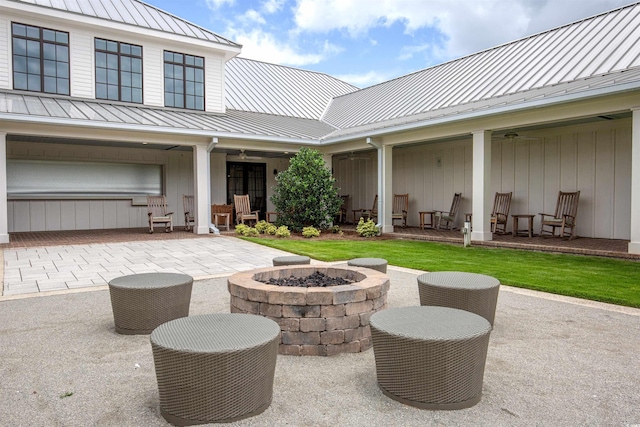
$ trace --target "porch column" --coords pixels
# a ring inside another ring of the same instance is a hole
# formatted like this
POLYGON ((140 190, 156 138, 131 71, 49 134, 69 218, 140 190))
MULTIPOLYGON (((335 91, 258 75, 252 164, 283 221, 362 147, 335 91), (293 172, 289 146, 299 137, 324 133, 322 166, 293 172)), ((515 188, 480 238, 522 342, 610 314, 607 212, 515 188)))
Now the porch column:
POLYGON ((491 131, 479 131, 473 132, 473 176, 472 227, 471 240, 482 241, 488 241, 492 240, 492 234, 490 230, 490 221, 491 199, 490 189, 491 175, 491 131))
POLYGON ((6 164, 7 160, 6 149, 6 141, 7 133, 3 132, 0 132, 0 243, 9 243, 8 224, 8 214, 7 191, 7 183, 6 164))
POLYGON ((640 107, 632 109, 632 126, 631 181, 631 207, 630 242, 628 246, 628 252, 634 254, 640 254, 640 221, 637 220, 640 218, 640 107))
POLYGON ((194 201, 196 210, 194 232, 196 234, 208 234, 210 221, 209 184, 210 179, 209 170, 209 153, 206 146, 201 145, 193 146, 194 188, 194 201))
POLYGON ((392 147, 383 145, 378 141, 371 138, 367 138, 367 143, 371 145, 377 149, 378 159, 378 224, 381 228, 381 233, 390 233, 395 230, 392 224, 393 194, 392 159, 392 147))

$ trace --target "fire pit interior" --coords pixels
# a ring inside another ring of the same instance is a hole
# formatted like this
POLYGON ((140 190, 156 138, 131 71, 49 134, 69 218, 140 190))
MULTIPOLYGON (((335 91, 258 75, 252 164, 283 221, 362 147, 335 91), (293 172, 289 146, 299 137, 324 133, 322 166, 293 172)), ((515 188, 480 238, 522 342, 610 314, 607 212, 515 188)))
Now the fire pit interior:
POLYGON ((371 347, 371 338, 369 319, 372 314, 386 307, 387 292, 389 288, 389 279, 387 275, 375 270, 358 267, 330 267, 305 265, 275 267, 253 270, 234 274, 228 280, 228 287, 231 297, 231 312, 257 314, 270 318, 279 324, 282 332, 279 353, 291 355, 331 355, 340 353, 365 351, 371 347), (295 282, 295 286, 268 284, 270 280, 295 282), (309 275, 321 286, 309 285, 309 275), (343 280, 348 283, 337 284, 343 280))

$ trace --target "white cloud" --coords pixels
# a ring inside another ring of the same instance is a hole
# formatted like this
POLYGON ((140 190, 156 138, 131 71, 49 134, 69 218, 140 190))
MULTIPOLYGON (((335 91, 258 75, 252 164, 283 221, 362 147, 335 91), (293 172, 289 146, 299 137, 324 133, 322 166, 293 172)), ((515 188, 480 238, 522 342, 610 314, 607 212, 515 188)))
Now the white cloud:
POLYGON ((265 13, 272 14, 277 12, 282 9, 283 6, 285 2, 285 0, 265 0, 262 5, 262 9, 265 13))
POLYGON ((236 0, 205 0, 207 5, 209 9, 214 10, 218 9, 219 8, 224 5, 226 5, 230 6, 234 4, 236 0))
POLYGON ((266 24, 265 20, 260 13, 252 9, 249 9, 242 15, 237 19, 245 25, 260 24, 266 24))
POLYGON ((349 74, 335 75, 334 77, 349 83, 355 86, 360 87, 366 87, 380 83, 394 77, 386 73, 382 73, 375 71, 369 71, 363 74, 349 74))

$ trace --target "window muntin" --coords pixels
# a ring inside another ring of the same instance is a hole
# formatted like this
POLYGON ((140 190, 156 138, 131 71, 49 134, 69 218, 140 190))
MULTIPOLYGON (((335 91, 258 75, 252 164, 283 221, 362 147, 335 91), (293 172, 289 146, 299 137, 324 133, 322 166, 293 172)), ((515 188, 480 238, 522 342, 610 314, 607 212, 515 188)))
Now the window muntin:
POLYGON ((69 95, 70 91, 69 52, 69 33, 65 32, 17 23, 12 23, 13 71, 13 81, 14 89, 69 95))
POLYGON ((164 66, 165 106, 198 110, 204 110, 204 58, 196 56, 166 51, 164 53, 164 66))
POLYGON ((142 46, 95 38, 96 98, 137 103, 143 103, 142 82, 142 46))

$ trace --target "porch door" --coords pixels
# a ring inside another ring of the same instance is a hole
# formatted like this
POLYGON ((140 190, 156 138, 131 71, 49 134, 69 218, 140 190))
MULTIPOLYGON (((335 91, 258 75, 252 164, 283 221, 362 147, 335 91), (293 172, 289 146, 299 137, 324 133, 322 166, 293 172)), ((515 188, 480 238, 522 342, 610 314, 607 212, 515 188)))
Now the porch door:
POLYGON ((264 219, 264 213, 266 210, 266 163, 249 163, 227 162, 227 204, 233 203, 233 194, 239 195, 248 194, 252 210, 259 210, 261 213, 260 217, 264 219))

